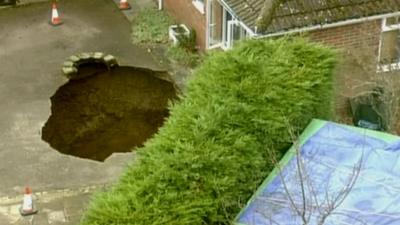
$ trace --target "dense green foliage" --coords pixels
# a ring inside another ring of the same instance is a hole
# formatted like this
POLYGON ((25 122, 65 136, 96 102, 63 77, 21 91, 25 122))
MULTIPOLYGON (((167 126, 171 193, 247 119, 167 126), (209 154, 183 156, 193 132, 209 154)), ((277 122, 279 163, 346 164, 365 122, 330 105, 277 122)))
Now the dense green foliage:
POLYGON ((178 46, 187 50, 188 51, 194 52, 197 51, 196 46, 196 30, 192 29, 190 29, 189 35, 180 35, 177 37, 178 41, 178 46))
POLYGON ((194 52, 178 46, 170 46, 166 52, 166 56, 173 60, 178 64, 187 67, 193 68, 197 66, 200 63, 204 56, 199 54, 198 52, 194 52))
POLYGON ((173 19, 164 11, 160 11, 156 9, 152 8, 147 8, 142 10, 139 10, 133 22, 132 30, 133 42, 136 43, 168 43, 168 27, 174 23, 173 19))
MULTIPOLYGON (((286 149, 291 141, 285 120, 289 119, 296 132, 300 132, 314 117, 326 119, 331 116, 332 78, 335 64, 334 53, 330 50, 320 46, 297 40, 277 40, 273 41, 253 40, 242 43, 234 50, 213 54, 198 68, 194 79, 189 82, 185 94, 180 101, 171 107, 171 115, 157 135, 139 150, 139 155, 135 162, 127 169, 117 185, 110 191, 97 195, 81 223, 85 225, 109 225, 136 224, 147 225, 176 224, 180 225, 215 224, 229 224, 272 168, 266 155, 267 148, 286 149)), ((281 151, 274 151, 278 156, 281 151)))
POLYGON ((201 61, 204 56, 197 51, 196 44, 196 32, 194 29, 190 29, 190 34, 188 35, 180 35, 177 37, 178 41, 178 45, 172 45, 168 48, 166 56, 173 60, 178 64, 187 67, 195 68, 201 61))

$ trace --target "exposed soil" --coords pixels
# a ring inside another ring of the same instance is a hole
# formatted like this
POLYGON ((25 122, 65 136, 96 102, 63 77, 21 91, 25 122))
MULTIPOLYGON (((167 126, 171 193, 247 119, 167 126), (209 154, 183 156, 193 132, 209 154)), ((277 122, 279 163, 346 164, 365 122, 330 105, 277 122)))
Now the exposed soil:
POLYGON ((84 77, 92 76, 92 75, 108 71, 108 70, 107 66, 103 63, 84 63, 78 66, 79 76, 83 78, 84 77))
MULTIPOLYGON (((163 123, 168 114, 167 105, 170 100, 176 99, 176 90, 174 84, 167 79, 167 74, 163 72, 155 72, 147 69, 128 67, 117 67, 108 72, 101 72, 95 75, 78 80, 71 80, 66 84, 59 88, 51 98, 51 115, 42 130, 42 139, 49 143, 52 147, 62 153, 95 160, 103 161, 114 152, 127 152, 138 146, 142 146, 144 142, 154 134, 163 123)), ((92 70, 86 65, 83 72, 88 73, 97 72, 104 69, 96 67, 92 70)))

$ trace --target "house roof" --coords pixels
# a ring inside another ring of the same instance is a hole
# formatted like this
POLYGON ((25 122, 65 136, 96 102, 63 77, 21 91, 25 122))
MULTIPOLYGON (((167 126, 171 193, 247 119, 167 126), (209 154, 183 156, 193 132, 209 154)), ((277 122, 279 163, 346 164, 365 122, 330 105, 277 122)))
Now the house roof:
POLYGON ((400 0, 222 0, 244 24, 254 31, 256 26, 259 32, 268 34, 298 28, 316 25, 321 25, 370 16, 400 11, 400 0))
POLYGON ((264 4, 264 0, 222 0, 233 12, 236 17, 237 17, 250 28, 253 30, 256 25, 256 21, 257 21, 262 9, 264 4))

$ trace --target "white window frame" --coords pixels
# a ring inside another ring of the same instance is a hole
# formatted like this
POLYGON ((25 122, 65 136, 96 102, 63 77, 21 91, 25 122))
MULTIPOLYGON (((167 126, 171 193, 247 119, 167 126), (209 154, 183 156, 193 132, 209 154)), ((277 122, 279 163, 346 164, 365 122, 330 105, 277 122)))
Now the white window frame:
POLYGON ((216 0, 207 0, 207 14, 206 21, 207 25, 206 30, 206 49, 213 49, 220 48, 224 49, 224 42, 226 34, 226 30, 225 26, 226 18, 228 12, 226 11, 225 7, 221 6, 222 8, 222 39, 219 43, 213 44, 211 44, 211 30, 214 25, 210 23, 212 18, 212 5, 213 1, 218 1, 216 0))
POLYGON ((218 0, 207 0, 207 6, 206 29, 206 49, 209 49, 220 48, 224 50, 229 50, 232 46, 232 40, 230 40, 231 32, 233 31, 229 28, 229 24, 235 23, 236 25, 240 26, 242 31, 247 33, 245 34, 247 35, 243 35, 243 38, 250 38, 255 36, 255 35, 251 29, 250 29, 233 15, 230 12, 227 8, 218 1, 220 3, 223 9, 222 17, 222 39, 220 43, 218 43, 211 45, 210 28, 212 28, 213 24, 210 24, 211 19, 212 7, 211 5, 213 1, 217 1, 218 0), (228 15, 230 15, 230 19, 228 21, 228 15))
POLYGON ((205 14, 205 0, 192 0, 192 3, 197 10, 202 14, 205 14))
POLYGON ((400 22, 397 24, 391 25, 387 25, 387 19, 392 17, 385 17, 387 18, 383 18, 382 21, 381 36, 379 45, 378 64, 378 69, 377 67, 378 72, 387 72, 395 70, 400 70, 400 59, 399 57, 399 62, 395 63, 387 64, 380 64, 381 58, 381 53, 383 42, 383 33, 392 31, 396 30, 400 30, 400 22))

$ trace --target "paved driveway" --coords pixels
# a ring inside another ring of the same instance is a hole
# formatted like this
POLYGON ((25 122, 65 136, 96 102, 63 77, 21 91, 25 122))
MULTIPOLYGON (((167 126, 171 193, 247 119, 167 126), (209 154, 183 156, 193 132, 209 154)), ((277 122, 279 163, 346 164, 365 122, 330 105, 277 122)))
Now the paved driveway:
MULTIPOLYGON (((133 154, 115 154, 102 163, 63 155, 50 148, 48 144, 41 140, 41 129, 50 114, 50 97, 66 80, 61 76, 60 69, 64 59, 73 54, 86 51, 100 51, 115 55, 121 64, 153 68, 159 69, 147 51, 132 45, 130 39, 130 24, 116 6, 112 0, 64 0, 58 6, 64 24, 58 27, 49 26, 51 11, 49 3, 40 3, 9 9, 0 9, 0 203, 0 225, 44 224, 77 224, 92 192, 116 180, 127 163, 131 161, 133 154), (39 214, 25 218, 21 217, 18 212, 22 197, 21 193, 24 186, 31 186, 35 193, 35 202, 39 210, 39 214)), ((127 15, 132 16, 136 8, 127 15)), ((140 0, 146 3, 150 0, 140 0)))
POLYGON ((50 112, 50 97, 66 80, 61 76, 60 69, 65 58, 75 53, 86 51, 101 51, 115 55, 121 64, 158 68, 146 50, 133 46, 130 41, 130 25, 112 0, 64 0, 59 5, 59 10, 64 24, 58 27, 49 26, 51 11, 48 3, 39 3, 11 9, 0 9, 0 187, 0 198, 6 196, 16 196, 20 194, 24 186, 28 185, 32 187, 34 191, 45 191, 105 184, 115 180, 126 163, 132 158, 133 154, 120 154, 114 155, 102 163, 77 158, 61 154, 50 148, 48 144, 41 140, 41 128, 49 116, 50 112))

